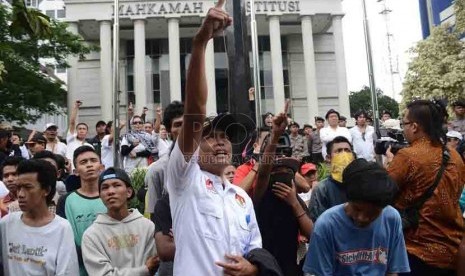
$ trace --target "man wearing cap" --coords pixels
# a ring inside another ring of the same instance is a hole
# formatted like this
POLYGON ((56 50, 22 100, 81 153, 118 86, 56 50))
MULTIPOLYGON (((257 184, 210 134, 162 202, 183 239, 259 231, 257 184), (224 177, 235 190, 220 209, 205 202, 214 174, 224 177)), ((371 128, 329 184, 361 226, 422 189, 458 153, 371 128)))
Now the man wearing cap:
POLYGON ((322 152, 322 148, 323 144, 320 137, 320 132, 323 127, 324 129, 324 125, 325 119, 321 117, 315 117, 315 123, 316 129, 313 134, 312 136, 311 149, 309 146, 309 151, 311 151, 312 157, 312 163, 317 164, 324 162, 324 160, 322 152))
POLYGON ((300 127, 298 123, 294 121, 292 121, 289 126, 290 134, 289 136, 291 141, 292 153, 292 157, 294 157, 300 160, 302 160, 303 157, 308 155, 308 146, 303 136, 299 134, 299 129, 300 127))
POLYGON ((102 139, 105 137, 106 133, 106 122, 102 121, 98 121, 96 124, 95 129, 96 127, 96 137, 95 135, 92 139, 88 139, 87 142, 93 146, 99 156, 101 156, 102 139))
POLYGON ((326 114, 325 118, 328 122, 328 126, 321 129, 320 132, 320 137, 323 144, 322 149, 323 158, 326 159, 327 155, 326 147, 328 143, 338 136, 342 136, 346 138, 352 143, 352 138, 349 130, 345 127, 339 127, 340 113, 333 109, 330 109, 326 114))
POLYGON ((67 146, 59 140, 57 136, 57 132, 58 128, 56 124, 52 123, 47 123, 45 127, 44 135, 47 141, 46 148, 46 150, 51 151, 52 153, 61 155, 66 158, 66 154, 67 146))
POLYGON ((261 238, 256 220, 252 202, 245 191, 221 177, 224 168, 230 164, 232 147, 229 139, 234 133, 233 119, 231 115, 219 116, 212 120, 205 120, 208 91, 205 68, 205 52, 208 41, 232 23, 232 19, 222 8, 225 0, 220 0, 208 13, 202 25, 193 40, 191 59, 187 76, 184 118, 182 128, 171 154, 166 174, 166 182, 169 193, 173 224, 174 237, 177 244, 173 271, 173 275, 255 275, 259 269, 243 257, 251 250, 261 247, 261 238))
POLYGON ((369 162, 364 159, 357 159, 345 169, 343 175, 344 183, 347 187, 347 196, 348 202, 334 207, 326 211, 318 220, 311 236, 309 249, 303 269, 306 273, 317 275, 394 275, 410 271, 402 229, 402 223, 400 215, 393 207, 389 206, 393 201, 398 189, 396 185, 383 168, 379 167, 376 163, 369 162))
POLYGON ((37 153, 45 150, 47 142, 45 138, 42 133, 36 132, 38 133, 33 134, 33 136, 26 142, 25 143, 29 151, 31 157, 37 153))
POLYGON ((463 139, 463 137, 460 132, 452 130, 451 130, 446 133, 447 140, 447 146, 452 148, 456 150, 459 144, 463 139))
POLYGON ((465 136, 465 99, 460 99, 453 103, 452 107, 453 107, 455 115, 455 119, 451 121, 451 130, 454 130, 460 132, 462 136, 465 136))
POLYGON ((257 219, 263 239, 263 248, 269 251, 276 259, 284 275, 289 276, 293 276, 298 275, 299 269, 297 263, 298 236, 299 232, 306 237, 310 235, 313 225, 311 221, 305 204, 297 195, 295 180, 295 176, 299 169, 300 162, 297 158, 276 156, 277 145, 280 138, 283 134, 287 123, 287 104, 284 111, 273 119, 270 141, 265 148, 258 172, 257 184, 254 190, 253 198, 255 207, 257 214, 257 219))
POLYGON ((155 249, 154 232, 154 226, 152 222, 144 217, 137 209, 128 209, 128 201, 134 197, 135 192, 131 184, 131 180, 124 170, 116 168, 107 168, 99 177, 99 189, 100 197, 107 208, 107 212, 98 214, 93 224, 84 232, 82 240, 82 253, 85 266, 89 275, 154 275, 159 262, 155 249))

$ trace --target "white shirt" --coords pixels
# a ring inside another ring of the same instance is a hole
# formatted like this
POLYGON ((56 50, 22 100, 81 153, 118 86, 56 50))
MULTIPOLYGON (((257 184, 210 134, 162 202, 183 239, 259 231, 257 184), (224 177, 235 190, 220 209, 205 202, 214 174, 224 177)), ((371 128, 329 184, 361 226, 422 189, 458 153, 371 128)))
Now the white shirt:
POLYGON ((352 139, 351 135, 349 131, 346 127, 340 127, 338 126, 335 130, 329 126, 325 127, 320 130, 320 138, 323 144, 322 147, 322 152, 323 158, 326 158, 327 152, 326 145, 330 142, 335 138, 339 136, 342 136, 346 138, 352 143, 352 139))
POLYGON ((0 181, 0 199, 2 199, 9 194, 9 190, 8 189, 4 183, 5 182, 0 181))
POLYGON ((110 135, 105 135, 101 141, 101 161, 105 168, 108 168, 113 167, 114 162, 113 149, 113 141, 111 145, 110 145, 109 141, 110 135))
POLYGON ((159 136, 158 143, 158 147, 157 145, 158 150, 158 154, 159 158, 160 158, 165 155, 168 154, 171 148, 173 142, 172 141, 167 139, 163 139, 160 137, 159 136))
POLYGON ((77 134, 72 134, 68 131, 66 140, 67 142, 66 158, 70 160, 72 167, 73 171, 75 169, 73 159, 73 155, 75 150, 79 147, 85 145, 89 146, 93 148, 93 146, 85 141, 81 141, 77 139, 77 134))
POLYGON ((361 129, 357 126, 355 126, 349 130, 353 139, 353 143, 354 151, 358 158, 363 158, 369 161, 375 161, 374 144, 374 133, 375 135, 374 127, 367 125, 365 130, 365 134, 362 134, 361 129))
POLYGON ((170 205, 173 221, 173 229, 176 244, 181 245, 176 247, 173 275, 223 275, 223 269, 215 264, 216 261, 225 261, 225 254, 244 255, 253 249, 262 247, 262 242, 252 202, 246 192, 240 188, 217 176, 201 170, 198 163, 198 149, 190 160, 186 162, 177 142, 171 154, 166 174, 166 182, 170 197, 170 205))
POLYGON ((0 222, 0 256, 4 271, 4 275, 42 275, 46 276, 59 275, 79 275, 78 260, 74 240, 73 231, 68 221, 56 215, 52 221, 45 226, 37 227, 32 227, 24 224, 20 217, 24 214, 20 211, 11 213, 5 217, 0 222))
MULTIPOLYGON (((143 168, 148 166, 148 161, 147 157, 139 157, 133 158, 128 155, 124 157, 124 170, 130 175, 135 168, 143 168)), ((137 146, 132 149, 131 153, 136 153, 141 152, 146 150, 145 146, 141 143, 140 142, 137 146)), ((121 144, 121 146, 131 146, 126 137, 123 137, 121 144)))
POLYGON ((52 153, 61 155, 64 157, 66 157, 67 149, 67 145, 57 140, 55 143, 47 142, 46 146, 46 150, 51 151, 52 153))

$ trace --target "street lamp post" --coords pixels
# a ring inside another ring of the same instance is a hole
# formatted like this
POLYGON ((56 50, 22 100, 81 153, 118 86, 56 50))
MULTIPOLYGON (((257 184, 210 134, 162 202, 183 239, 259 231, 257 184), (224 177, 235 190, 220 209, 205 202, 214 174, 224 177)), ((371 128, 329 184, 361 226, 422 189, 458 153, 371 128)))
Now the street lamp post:
POLYGON ((259 60, 258 40, 257 33, 257 26, 255 12, 256 14, 255 5, 255 0, 250 0, 250 9, 251 31, 252 57, 253 70, 255 94, 255 105, 256 125, 258 129, 262 123, 261 116, 262 112, 261 111, 261 106, 260 102, 261 98, 261 90, 259 60))
POLYGON ((114 167, 118 167, 121 168, 121 165, 119 153, 119 131, 120 133, 119 110, 120 105, 119 98, 119 0, 114 0, 114 13, 113 36, 113 77, 112 91, 113 113, 113 149, 112 147, 113 155, 114 167))
POLYGON ((371 99, 373 114, 374 118, 373 119, 375 129, 378 130, 380 126, 378 119, 378 102, 377 98, 375 81, 374 74, 371 43, 369 27, 367 14, 365 0, 362 0, 363 14, 364 18, 363 22, 365 39, 365 43, 367 56, 367 60, 369 77, 369 81, 371 93, 371 99))

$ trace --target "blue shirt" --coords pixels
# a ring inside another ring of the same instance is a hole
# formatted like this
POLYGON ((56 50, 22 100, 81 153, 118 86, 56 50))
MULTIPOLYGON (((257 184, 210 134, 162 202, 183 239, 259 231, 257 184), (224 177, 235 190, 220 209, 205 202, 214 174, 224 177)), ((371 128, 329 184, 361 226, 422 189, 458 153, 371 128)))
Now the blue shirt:
POLYGON ((390 206, 385 207, 379 217, 368 226, 364 228, 357 227, 347 215, 344 209, 344 203, 329 209, 318 218, 310 241, 310 245, 303 269, 304 272, 317 275, 384 275, 388 273, 401 273, 410 271, 400 218, 397 210, 390 206))

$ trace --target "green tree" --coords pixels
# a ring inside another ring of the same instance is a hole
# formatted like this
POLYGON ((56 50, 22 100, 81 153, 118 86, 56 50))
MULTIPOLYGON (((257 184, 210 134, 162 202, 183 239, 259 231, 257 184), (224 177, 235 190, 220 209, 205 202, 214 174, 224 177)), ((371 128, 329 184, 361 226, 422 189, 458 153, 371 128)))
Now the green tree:
MULTIPOLYGON (((350 107, 350 111, 352 116, 358 111, 363 110, 370 114, 374 114, 373 113, 371 101, 371 92, 369 87, 365 86, 359 91, 351 92, 349 96, 350 107)), ((377 88, 378 108, 379 112, 386 110, 391 112, 394 118, 399 117, 399 104, 392 98, 383 94, 383 91, 377 88)))
POLYGON ((459 39, 465 30, 465 0, 455 0, 456 23, 453 28, 446 25, 434 27, 429 37, 422 41, 418 42, 416 46, 409 51, 413 54, 413 58, 409 65, 403 86, 403 104, 407 103, 416 98, 421 98, 425 99, 436 98, 446 99, 450 102, 454 101, 463 96, 465 92, 465 43, 459 39))
POLYGON ((98 48, 84 44, 81 37, 67 31, 67 24, 51 20, 45 15, 34 9, 27 8, 22 0, 14 0, 10 9, 0 4, 0 121, 7 121, 22 124, 29 122, 34 122, 43 114, 59 114, 61 106, 65 106, 66 98, 66 91, 62 82, 45 74, 47 66, 69 67, 66 60, 69 55, 78 55, 81 59, 86 54, 98 48), (52 60, 51 64, 41 64, 40 60, 52 60))

